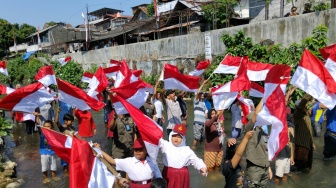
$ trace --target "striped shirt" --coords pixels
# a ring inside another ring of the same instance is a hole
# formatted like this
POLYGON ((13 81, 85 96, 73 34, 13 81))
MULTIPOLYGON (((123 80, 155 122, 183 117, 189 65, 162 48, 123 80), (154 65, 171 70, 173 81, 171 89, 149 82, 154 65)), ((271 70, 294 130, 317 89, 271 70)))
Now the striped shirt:
POLYGON ((207 109, 205 103, 202 101, 201 101, 194 99, 194 123, 197 124, 204 125, 205 121, 206 121, 206 117, 207 109))

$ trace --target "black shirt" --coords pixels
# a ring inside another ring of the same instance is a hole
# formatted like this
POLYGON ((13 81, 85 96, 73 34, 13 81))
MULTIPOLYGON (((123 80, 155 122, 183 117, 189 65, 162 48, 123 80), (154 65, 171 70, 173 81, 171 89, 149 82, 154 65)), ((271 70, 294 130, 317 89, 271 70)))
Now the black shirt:
POLYGON ((232 166, 232 165, 231 161, 227 161, 229 162, 225 162, 222 168, 222 173, 225 178, 226 183, 224 187, 225 188, 237 188, 237 180, 239 177, 238 172, 240 172, 240 168, 239 163, 235 169, 232 166))

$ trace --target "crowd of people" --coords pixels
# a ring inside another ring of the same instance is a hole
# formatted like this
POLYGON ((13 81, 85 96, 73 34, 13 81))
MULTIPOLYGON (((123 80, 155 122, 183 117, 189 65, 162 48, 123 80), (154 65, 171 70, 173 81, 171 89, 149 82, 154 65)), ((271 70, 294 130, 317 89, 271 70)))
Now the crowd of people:
MULTIPOLYGON (((130 114, 117 114, 114 110, 111 99, 114 94, 111 90, 113 86, 111 79, 109 85, 103 93, 105 105, 104 114, 104 120, 108 138, 112 139, 112 153, 102 152, 104 158, 115 167, 119 173, 118 181, 122 186, 141 187, 190 187, 190 175, 187 167, 191 165, 205 177, 209 173, 222 173, 225 180, 225 187, 240 187, 244 185, 248 187, 266 187, 269 180, 274 176, 274 183, 285 182, 291 170, 312 169, 314 145, 313 137, 322 137, 322 124, 326 121, 324 156, 328 158, 335 156, 336 152, 334 145, 336 141, 336 117, 335 108, 330 110, 307 94, 301 99, 295 102, 296 107, 292 109, 288 106, 297 87, 290 87, 286 94, 288 134, 289 141, 285 148, 280 151, 275 159, 275 172, 271 170, 267 147, 270 126, 255 127, 256 118, 262 107, 262 99, 254 98, 255 103, 250 99, 249 106, 250 112, 244 122, 241 104, 238 100, 234 101, 228 112, 231 113, 232 124, 231 134, 225 135, 223 110, 217 110, 213 108, 211 93, 203 92, 202 88, 207 83, 206 79, 200 86, 193 100, 193 109, 188 109, 184 98, 185 92, 179 92, 171 89, 158 91, 159 81, 155 84, 153 95, 149 95, 147 101, 140 109, 143 113, 153 120, 160 126, 166 125, 166 135, 169 139, 160 138, 159 147, 162 154, 162 162, 164 166, 162 172, 156 163, 149 156, 144 142, 130 114), (187 126, 192 126, 187 124, 187 111, 193 111, 193 134, 192 147, 186 145, 187 126), (204 147, 204 156, 197 156, 194 151, 198 147, 204 147), (245 152, 246 158, 246 169, 239 165, 245 152), (254 104, 258 104, 255 108, 254 104)), ((89 142, 93 141, 93 137, 97 132, 96 125, 90 111, 82 111, 62 102, 52 102, 36 109, 32 114, 35 117, 25 121, 28 135, 38 130, 40 137, 40 145, 41 165, 44 183, 51 182, 47 171, 51 171, 51 179, 56 180, 60 179, 56 175, 56 154, 49 145, 40 129, 41 127, 57 130, 62 133, 71 136, 76 136, 89 142), (79 124, 74 126, 75 118, 79 124)), ((64 175, 68 174, 68 164, 61 159, 64 175)), ((246 98, 250 97, 245 93, 239 93, 246 98)), ((101 150, 99 143, 93 145, 101 150)), ((13 117, 17 116, 19 112, 13 112, 13 117)))

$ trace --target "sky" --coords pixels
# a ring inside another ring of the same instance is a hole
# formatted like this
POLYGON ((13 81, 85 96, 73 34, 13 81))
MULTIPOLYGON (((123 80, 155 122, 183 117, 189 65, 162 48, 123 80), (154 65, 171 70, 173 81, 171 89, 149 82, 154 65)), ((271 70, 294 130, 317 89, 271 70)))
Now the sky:
POLYGON ((132 11, 131 7, 136 6, 142 4, 149 4, 153 0, 1 0, 0 13, 0 18, 6 20, 12 24, 16 23, 20 24, 26 23, 33 26, 37 27, 39 24, 41 28, 47 22, 53 21, 56 22, 63 22, 68 23, 75 27, 76 26, 83 23, 83 19, 81 15, 82 12, 86 13, 86 5, 87 3, 89 12, 97 10, 104 7, 116 9, 124 11, 123 15, 132 15, 132 11))

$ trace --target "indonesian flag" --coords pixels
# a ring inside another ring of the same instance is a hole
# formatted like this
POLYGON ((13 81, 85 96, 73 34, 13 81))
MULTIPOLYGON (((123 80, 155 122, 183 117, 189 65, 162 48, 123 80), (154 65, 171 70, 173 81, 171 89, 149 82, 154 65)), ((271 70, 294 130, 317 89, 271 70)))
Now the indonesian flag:
POLYGON ((327 60, 329 58, 330 54, 335 53, 336 49, 336 44, 331 45, 318 50, 320 51, 320 52, 324 59, 327 60))
POLYGON ((120 70, 120 66, 110 66, 112 67, 105 68, 103 69, 105 74, 108 78, 113 78, 113 80, 116 80, 117 75, 119 70, 120 70))
POLYGON ((52 66, 51 65, 49 66, 45 66, 40 68, 38 72, 35 76, 35 79, 41 83, 46 87, 52 84, 57 85, 56 80, 55 74, 52 66))
POLYGON ((183 91, 192 92, 197 92, 198 90, 200 79, 199 77, 187 75, 184 75, 179 72, 177 67, 173 65, 167 64, 165 64, 163 72, 164 89, 178 89, 183 91))
POLYGON ((133 75, 127 64, 125 60, 123 60, 120 66, 120 68, 117 74, 114 84, 115 88, 116 88, 122 85, 126 85, 133 82, 138 80, 138 78, 133 75))
POLYGON ((91 80, 94 74, 89 72, 84 72, 84 73, 81 79, 82 82, 90 83, 91 80))
POLYGON ((109 66, 107 67, 117 66, 119 66, 123 63, 122 62, 115 60, 111 59, 110 62, 109 66))
MULTIPOLYGON (((228 109, 230 106, 235 100, 237 98, 238 92, 224 92, 226 93, 212 94, 213 102, 215 110, 221 110, 228 109)), ((213 88, 212 91, 214 92, 216 88, 213 88)))
POLYGON ((148 97, 148 92, 145 92, 148 90, 147 86, 143 81, 139 80, 126 85, 123 85, 117 88, 112 89, 112 91, 116 93, 118 97, 114 97, 112 96, 113 105, 115 110, 117 114, 127 114, 128 112, 121 103, 119 99, 120 98, 123 98, 136 107, 139 108, 145 103, 148 97))
POLYGON ((108 85, 108 81, 105 75, 104 71, 102 67, 99 67, 94 75, 91 80, 88 86, 90 88, 88 92, 88 95, 93 97, 96 96, 105 89, 108 85))
POLYGON ((266 77, 266 76, 269 71, 269 70, 274 66, 270 64, 257 62, 249 61, 247 65, 247 74, 250 81, 264 81, 266 77))
POLYGON ((35 111, 35 108, 40 107, 54 100, 54 95, 51 94, 41 83, 37 82, 38 83, 31 84, 20 88, 11 93, 5 97, 0 101, 0 109, 10 110, 22 112, 26 112, 30 113, 35 111))
POLYGON ((69 57, 61 58, 57 59, 58 61, 61 65, 62 66, 63 66, 70 61, 71 61, 72 57, 71 59, 71 56, 67 56, 69 57))
POLYGON ((245 90, 250 90, 251 85, 247 75, 247 59, 248 58, 244 57, 238 70, 237 76, 235 79, 220 86, 212 93, 215 94, 216 94, 228 92, 237 92, 245 90))
POLYGON ((57 79, 58 91, 58 100, 66 103, 80 110, 86 110, 93 109, 94 111, 98 111, 104 107, 105 105, 104 103, 97 100, 93 98, 84 92, 84 91, 69 83, 60 79, 57 79))
POLYGON ((268 154, 269 160, 273 160, 278 153, 285 147, 288 142, 288 131, 286 113, 285 95, 286 91, 286 86, 289 80, 290 76, 290 67, 286 65, 276 65, 268 72, 265 82, 265 92, 263 100, 263 107, 257 116, 256 126, 268 125, 271 124, 272 126, 271 133, 268 142, 268 154))
POLYGON ((68 163, 70 162, 70 158, 72 142, 73 141, 72 137, 62 134, 53 130, 45 129, 47 128, 43 128, 41 129, 43 133, 49 144, 57 155, 58 156, 62 159, 68 163))
POLYGON ((31 113, 26 113, 16 112, 15 115, 16 121, 21 122, 31 120, 35 122, 35 116, 31 113))
POLYGON ((0 73, 5 74, 3 75, 8 76, 8 74, 6 66, 6 62, 4 61, 0 61, 0 73))
POLYGON ((136 107, 132 105, 121 97, 117 95, 116 97, 121 103, 128 112, 133 119, 142 138, 145 144, 147 151, 149 155, 153 161, 156 161, 158 153, 159 148, 158 144, 160 139, 163 138, 163 132, 162 128, 151 119, 145 115, 136 107))
POLYGON ((94 156, 92 150, 90 146, 87 141, 77 139, 76 137, 71 137, 48 129, 42 128, 42 131, 48 142, 57 155, 65 161, 70 164, 70 187, 74 188, 77 187, 91 188, 108 187, 112 187, 114 182, 115 178, 107 169, 105 165, 98 159, 94 156))
POLYGON ((336 85, 335 81, 326 68, 324 67, 323 63, 306 49, 305 49, 301 58, 300 63, 295 72, 290 83, 298 87, 306 92, 326 106, 327 108, 332 109, 336 104, 336 85))
POLYGON ((237 98, 242 109, 243 114, 242 121, 243 124, 247 124, 248 122, 247 118, 248 114, 252 111, 251 105, 253 105, 253 101, 249 99, 245 98, 240 95, 238 95, 237 98))
POLYGON ((258 84, 254 82, 251 82, 251 87, 249 93, 249 95, 254 97, 261 98, 263 97, 264 93, 264 88, 258 84))
POLYGON ((210 64, 210 60, 205 60, 207 61, 202 61, 198 63, 196 69, 190 72, 189 75, 194 76, 200 76, 210 64))
POLYGON ((95 156, 88 142, 84 140, 80 140, 74 136, 72 144, 70 163, 70 188, 78 188, 76 187, 89 188, 112 187, 116 178, 108 171, 106 166, 95 156))
POLYGON ((140 77, 143 71, 141 70, 131 70, 132 74, 136 77, 140 77))
POLYGON ((324 65, 327 70, 328 70, 330 74, 336 82, 336 47, 330 55, 329 53, 329 56, 325 63, 325 65, 324 65))
POLYGON ((229 55, 226 55, 219 65, 214 71, 214 73, 234 74, 236 74, 239 68, 241 62, 243 58, 244 57, 235 56, 237 57, 232 56, 228 54, 229 55))
POLYGON ((15 91, 15 89, 8 87, 4 85, 0 84, 0 94, 7 94, 7 95, 15 91))

